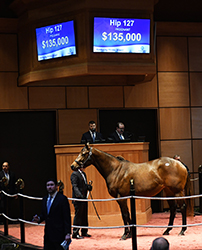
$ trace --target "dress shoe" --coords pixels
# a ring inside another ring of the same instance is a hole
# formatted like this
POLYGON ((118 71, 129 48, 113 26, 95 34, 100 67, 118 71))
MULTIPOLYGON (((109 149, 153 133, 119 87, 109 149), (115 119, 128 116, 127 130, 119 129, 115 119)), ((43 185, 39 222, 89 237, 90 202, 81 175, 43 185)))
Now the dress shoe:
POLYGON ((87 234, 82 234, 83 237, 91 237, 91 235, 90 235, 86 233, 87 234))
POLYGON ((74 234, 73 233, 72 238, 79 239, 83 239, 83 237, 78 234, 74 234))

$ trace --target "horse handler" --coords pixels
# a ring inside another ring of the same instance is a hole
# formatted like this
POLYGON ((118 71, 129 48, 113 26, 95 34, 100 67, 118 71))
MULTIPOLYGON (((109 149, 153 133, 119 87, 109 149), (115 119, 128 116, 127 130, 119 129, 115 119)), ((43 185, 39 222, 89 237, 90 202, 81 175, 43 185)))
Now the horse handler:
MULTIPOLYGON (((71 176, 72 192, 72 197, 75 198, 86 199, 87 197, 87 190, 91 191, 92 189, 92 185, 88 184, 87 181, 86 173, 85 173, 83 168, 79 168, 79 169, 73 172, 71 176)), ((88 202, 86 201, 75 201, 71 202, 73 203, 75 210, 75 214, 74 218, 73 225, 78 226, 88 226, 88 202)), ((83 228, 81 230, 81 235, 80 237, 79 232, 80 228, 73 228, 73 231, 72 238, 78 239, 82 239, 85 237, 90 237, 92 236, 87 233, 89 229, 83 228)))

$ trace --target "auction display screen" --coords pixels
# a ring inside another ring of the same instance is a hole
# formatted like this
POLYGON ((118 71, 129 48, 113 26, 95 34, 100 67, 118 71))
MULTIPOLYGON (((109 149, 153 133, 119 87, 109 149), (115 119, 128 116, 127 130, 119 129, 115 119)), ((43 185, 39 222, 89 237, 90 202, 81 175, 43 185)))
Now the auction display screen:
POLYGON ((150 53, 150 19, 142 19, 120 18, 112 18, 98 17, 94 17, 94 31, 93 48, 93 52, 97 52, 122 53, 150 53))
POLYGON ((69 22, 65 22, 53 25, 37 28, 36 29, 37 48, 38 56, 38 61, 67 56, 74 55, 76 54, 75 36, 74 27, 74 22, 72 21, 67 21, 69 22))

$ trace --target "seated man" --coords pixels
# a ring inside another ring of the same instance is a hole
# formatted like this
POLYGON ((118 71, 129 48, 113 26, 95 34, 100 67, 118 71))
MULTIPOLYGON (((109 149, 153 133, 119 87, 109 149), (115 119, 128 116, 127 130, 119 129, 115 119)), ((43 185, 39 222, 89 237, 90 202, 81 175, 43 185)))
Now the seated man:
POLYGON ((125 132, 125 126, 122 122, 118 122, 116 126, 116 130, 111 134, 109 135, 108 140, 112 142, 118 142, 131 141, 132 137, 132 134, 128 132, 125 132))
POLYGON ((90 143, 103 142, 104 140, 102 134, 96 131, 96 123, 94 121, 90 121, 88 125, 89 125, 89 131, 88 131, 82 135, 81 142, 81 143, 85 143, 89 142, 90 143))

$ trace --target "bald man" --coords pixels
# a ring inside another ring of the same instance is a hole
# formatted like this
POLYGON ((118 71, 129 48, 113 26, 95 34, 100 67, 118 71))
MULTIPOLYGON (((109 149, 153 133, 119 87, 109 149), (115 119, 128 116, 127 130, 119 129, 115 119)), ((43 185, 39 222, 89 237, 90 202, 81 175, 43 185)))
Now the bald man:
POLYGON ((152 242, 152 246, 150 250, 169 250, 169 244, 168 240, 163 237, 159 237, 153 240, 155 241, 152 242))

